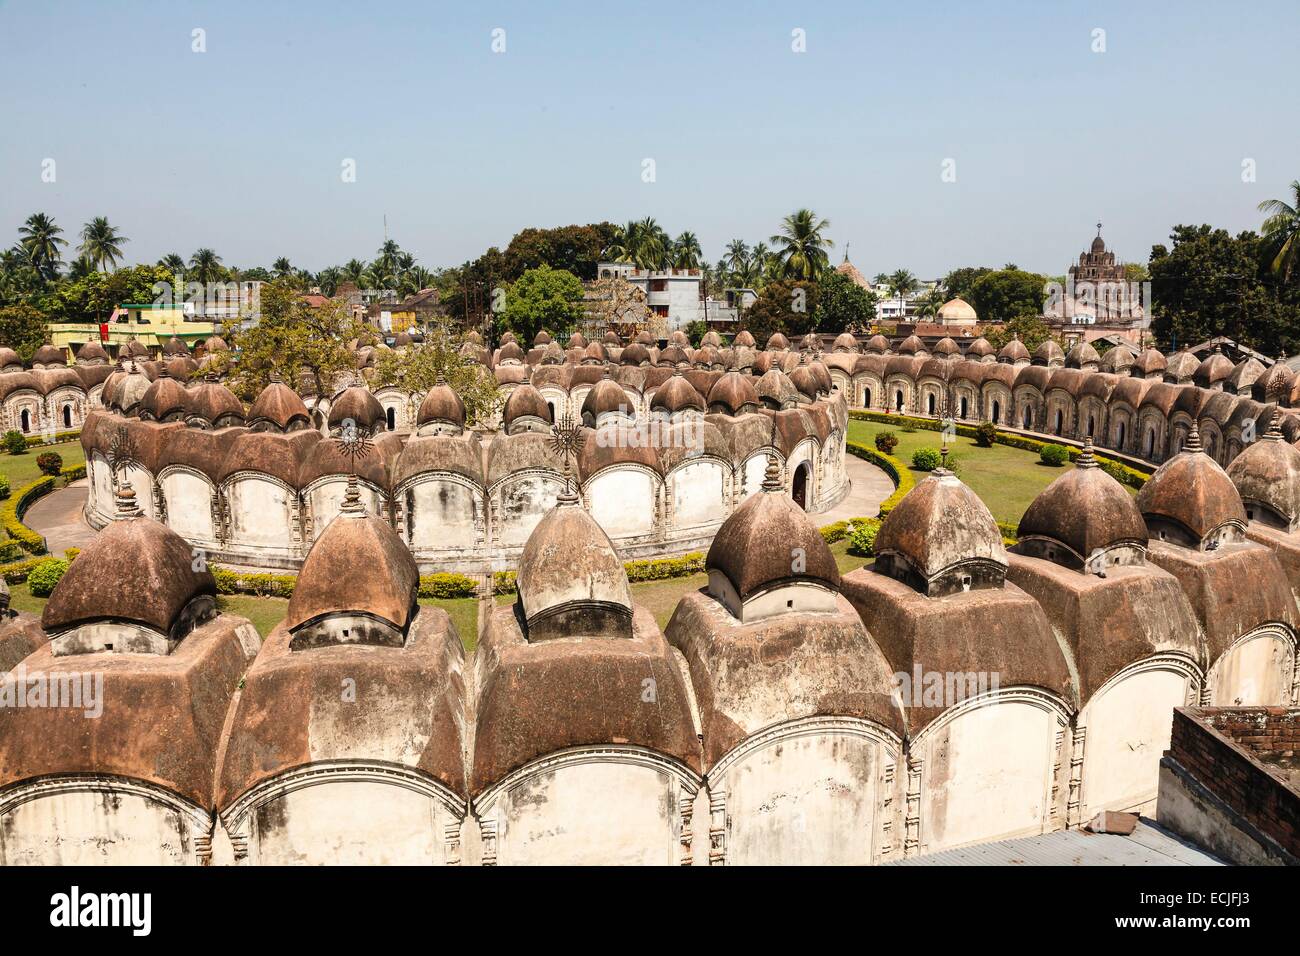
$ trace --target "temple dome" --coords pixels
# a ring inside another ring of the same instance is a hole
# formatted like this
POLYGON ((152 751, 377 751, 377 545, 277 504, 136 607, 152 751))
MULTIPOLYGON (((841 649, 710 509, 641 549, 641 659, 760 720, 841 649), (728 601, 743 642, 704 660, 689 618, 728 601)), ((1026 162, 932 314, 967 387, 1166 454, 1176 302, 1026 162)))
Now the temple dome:
POLYGON ((507 433, 512 433, 511 428, 518 420, 533 420, 533 424, 540 426, 549 426, 554 422, 551 406, 534 386, 524 383, 514 388, 505 402, 503 413, 503 423, 507 433))
POLYGON ((733 370, 720 377, 711 388, 707 399, 709 412, 721 412, 732 415, 757 411, 760 400, 751 378, 733 370))
POLYGON ((875 539, 876 570, 909 584, 932 598, 966 590, 1002 587, 1009 562, 997 524, 981 499, 952 473, 940 467, 915 486, 885 518, 875 539))
POLYGON ((269 425, 276 431, 285 432, 290 430, 293 425, 310 425, 310 418, 307 408, 299 395, 282 382, 273 379, 261 392, 249 410, 247 420, 248 426, 255 430, 266 430, 269 425))
POLYGON ((756 392, 765 406, 778 410, 790 407, 798 401, 798 390, 790 378, 778 368, 773 367, 760 377, 755 385, 756 392))
POLYGON ((705 566, 709 574, 709 591, 738 618, 746 622, 775 614, 808 611, 833 611, 840 580, 837 564, 818 528, 786 492, 781 478, 779 460, 770 455, 762 490, 748 497, 719 528, 706 557, 705 566), (796 553, 802 559, 796 564, 791 559, 796 553), (766 595, 779 599, 763 601, 766 595))
POLYGON ((108 354, 100 343, 92 340, 85 343, 76 353, 76 363, 81 364, 106 364, 109 360, 108 354))
POLYGON ((504 341, 499 350, 497 358, 498 363, 511 362, 523 363, 525 355, 522 349, 515 341, 504 341))
POLYGON ((399 645, 415 614, 419 588, 419 571, 408 547, 386 521, 367 514, 360 501, 356 481, 352 477, 340 514, 325 527, 305 558, 286 612, 285 625, 295 636, 291 645, 295 650, 323 644, 352 643, 399 645), (339 615, 346 619, 331 626, 324 619, 339 615))
POLYGON ((1065 356, 1061 348, 1054 340, 1049 338, 1043 341, 1034 351, 1032 357, 1033 364, 1043 366, 1063 365, 1065 356))
POLYGON ((832 351, 837 352, 858 352, 858 342, 856 336, 851 333, 846 331, 837 336, 832 345, 832 351))
POLYGON ((923 341, 917 335, 913 334, 908 336, 900 342, 897 348, 897 353, 901 355, 914 355, 920 352, 926 351, 923 341))
POLYGON ((1089 438, 1075 467, 1050 483, 1033 501, 1022 517, 1019 526, 1017 552, 1045 559, 1091 573, 1097 573, 1112 565, 1141 563, 1145 552, 1148 531, 1134 497, 1117 481, 1097 465, 1089 438))
POLYGON ((140 402, 140 411, 156 421, 162 422, 173 416, 178 420, 184 417, 189 405, 189 394, 181 383, 170 375, 169 370, 163 365, 162 373, 144 392, 140 402))
POLYGON ((994 351, 990 343, 982 335, 969 343, 966 352, 966 356, 970 358, 979 359, 994 355, 994 351))
POLYGON ((972 323, 977 321, 977 312, 970 304, 960 297, 954 297, 943 304, 938 311, 938 317, 941 322, 949 323, 958 322, 967 322, 972 323))
POLYGON ((5 347, 0 347, 0 368, 6 368, 15 367, 18 369, 23 369, 23 363, 17 352, 11 348, 5 347))
POLYGON ((189 400, 187 408, 187 418, 198 418, 209 426, 215 428, 244 424, 244 409, 242 404, 230 389, 213 379, 209 379, 198 384, 189 391, 189 400))
POLYGON ((945 336, 936 343, 933 350, 933 354, 940 356, 950 357, 960 355, 960 349, 956 342, 950 337, 945 336))
POLYGON ((694 409, 703 412, 705 408, 705 400, 683 375, 674 375, 662 384, 655 392, 650 405, 651 411, 660 410, 671 415, 690 409, 694 409))
POLYGON ((779 331, 771 335, 768 340, 765 347, 767 351, 775 351, 788 350, 790 347, 790 343, 787 337, 779 331))
POLYGON ((638 366, 651 364, 652 358, 648 348, 639 342, 633 342, 621 350, 619 357, 620 364, 627 366, 638 366))
POLYGON ((341 429, 350 420, 359 429, 371 434, 384 429, 386 425, 386 414, 384 408, 369 390, 359 385, 353 385, 344 389, 331 405, 327 424, 331 430, 341 429))
POLYGON ((751 332, 748 329, 744 329, 735 335, 732 343, 734 347, 756 348, 756 342, 751 332))
POLYGON ((66 351, 47 342, 35 351, 32 361, 33 365, 66 365, 66 351))
POLYGON ((466 413, 464 404, 458 393, 449 385, 440 380, 431 388, 422 401, 417 413, 417 427, 436 422, 448 422, 460 428, 465 427, 466 413))
POLYGON ((1300 450, 1283 439, 1280 429, 1280 413, 1275 413, 1269 428, 1262 438, 1248 445, 1229 465, 1226 471, 1239 493, 1248 518, 1290 532, 1300 527, 1300 450))
POLYGON ((1194 424, 1182 451, 1161 465, 1138 492, 1137 503, 1146 521, 1150 538, 1171 541, 1176 544, 1201 550, 1213 550, 1222 544, 1240 540, 1244 532, 1246 516, 1241 499, 1231 478, 1214 460, 1203 452, 1198 427, 1194 424))
POLYGON ((1091 344, 1084 342, 1079 342, 1071 348, 1065 357, 1065 366, 1069 368, 1081 369, 1090 365, 1095 367, 1100 364, 1101 356, 1091 344))
POLYGON ((176 336, 172 336, 164 345, 162 351, 163 355, 168 356, 181 356, 188 357, 190 353, 188 347, 183 340, 176 336))
POLYGON ((1232 375, 1234 368, 1233 362, 1226 356, 1216 349, 1200 363, 1192 374, 1192 382, 1202 388, 1212 388, 1221 383, 1232 375))
POLYGON ((533 340, 533 347, 538 348, 544 347, 552 341, 552 337, 544 330, 540 330, 535 336, 533 340))
POLYGON ((584 422, 592 425, 599 424, 601 415, 612 414, 619 414, 626 418, 636 418, 635 406, 621 385, 608 376, 596 382, 586 395, 581 410, 581 414, 584 422))
MULTIPOLYGON (((119 492, 119 518, 109 524, 91 540, 69 566, 47 603, 41 617, 42 628, 53 638, 87 623, 98 621, 129 622, 176 641, 214 605, 216 584, 211 572, 195 570, 193 546, 165 525, 141 515, 134 503, 134 493, 129 487, 119 492)), ((112 645, 97 649, 112 650, 112 645)))
POLYGON ((999 362, 1016 363, 1029 362, 1031 357, 1026 346, 1017 338, 1013 338, 998 351, 997 357, 999 362))
POLYGON ((517 575, 518 601, 529 641, 589 636, 632 637, 632 598, 625 570, 607 534, 579 503, 575 495, 565 492, 557 504, 537 524, 524 546, 517 575))

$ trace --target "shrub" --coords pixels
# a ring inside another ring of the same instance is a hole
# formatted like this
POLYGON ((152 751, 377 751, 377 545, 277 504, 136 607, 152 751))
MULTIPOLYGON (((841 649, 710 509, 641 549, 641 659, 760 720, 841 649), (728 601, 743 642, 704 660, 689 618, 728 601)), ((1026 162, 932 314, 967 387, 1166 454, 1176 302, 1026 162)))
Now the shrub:
POLYGON ((913 468, 924 471, 931 471, 940 466, 942 459, 938 449, 930 448, 920 448, 913 453, 911 461, 913 468))
POLYGON ((997 432, 996 428, 992 422, 982 422, 975 428, 975 442, 977 446, 986 448, 994 446, 997 436, 997 432))
POLYGON ((877 434, 874 439, 875 447, 880 451, 886 454, 892 454, 898 444, 899 440, 893 432, 889 431, 884 431, 877 434))
POLYGON ((858 519, 854 524, 848 537, 849 543, 848 549, 851 554, 862 556, 872 556, 874 552, 874 544, 880 525, 880 521, 875 519, 858 519))
POLYGON ((1055 444, 1047 444, 1042 447, 1040 451, 1040 460, 1045 464, 1054 467, 1060 467, 1070 458, 1068 448, 1055 444))
POLYGON ((15 430, 10 430, 0 437, 0 443, 10 455, 21 455, 27 453, 28 445, 25 437, 19 432, 15 430))
POLYGON ((466 575, 451 573, 437 573, 421 576, 419 580, 419 596, 425 598, 445 599, 474 597, 477 592, 476 582, 466 575))
POLYGON ((26 555, 19 542, 11 540, 0 541, 0 564, 5 564, 22 559, 26 555))
POLYGON ((959 457, 950 451, 944 467, 955 476, 960 476, 961 472, 961 466, 959 457))
POLYGON ((6 500, 10 497, 11 491, 10 483, 8 477, 4 475, 0 475, 0 500, 6 500))
POLYGON ((56 476, 60 474, 63 463, 61 456, 55 452, 45 452, 37 455, 37 466, 42 473, 47 475, 56 476))
POLYGON ((49 558, 42 561, 28 573, 28 581, 31 594, 38 597, 49 597, 70 565, 66 560, 55 558, 49 558))

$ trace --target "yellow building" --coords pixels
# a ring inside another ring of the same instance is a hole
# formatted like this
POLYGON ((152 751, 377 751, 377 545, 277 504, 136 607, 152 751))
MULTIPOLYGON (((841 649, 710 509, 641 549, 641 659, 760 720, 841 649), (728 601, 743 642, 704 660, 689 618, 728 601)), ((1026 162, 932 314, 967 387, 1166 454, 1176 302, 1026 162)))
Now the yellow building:
POLYGON ((52 344, 66 350, 71 362, 80 346, 91 340, 100 341, 111 356, 116 356, 119 349, 134 339, 156 356, 173 336, 178 337, 191 348, 218 332, 215 322, 194 320, 184 305, 127 304, 117 308, 104 324, 107 331, 107 339, 102 338, 100 325, 95 323, 51 323, 49 327, 52 344))

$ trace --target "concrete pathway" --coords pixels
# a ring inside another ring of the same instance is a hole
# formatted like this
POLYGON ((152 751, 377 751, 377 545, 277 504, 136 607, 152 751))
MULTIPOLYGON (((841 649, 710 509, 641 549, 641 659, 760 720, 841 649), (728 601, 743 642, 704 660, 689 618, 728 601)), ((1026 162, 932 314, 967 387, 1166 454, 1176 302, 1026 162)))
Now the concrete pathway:
POLYGON ((851 484, 850 491, 836 507, 827 512, 810 515, 819 528, 842 520, 859 517, 875 517, 878 513, 881 502, 894 493, 895 487, 888 475, 878 467, 856 456, 846 452, 845 457, 846 474, 851 484))
POLYGON ((45 537, 49 551, 52 555, 61 557, 67 548, 83 548, 92 541, 96 533, 84 520, 82 513, 88 497, 88 483, 86 479, 81 479, 40 499, 28 509, 24 517, 24 524, 45 537))

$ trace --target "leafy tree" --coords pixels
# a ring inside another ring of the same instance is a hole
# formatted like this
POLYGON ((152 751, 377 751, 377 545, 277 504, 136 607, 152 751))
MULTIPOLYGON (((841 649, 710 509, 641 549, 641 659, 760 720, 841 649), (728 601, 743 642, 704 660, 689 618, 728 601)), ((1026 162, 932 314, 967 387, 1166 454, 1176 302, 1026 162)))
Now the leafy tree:
POLYGON ((22 303, 0 308, 0 344, 12 348, 25 360, 29 360, 36 350, 43 344, 48 320, 46 315, 38 309, 28 304, 22 303))
POLYGON ((261 292, 261 321, 255 326, 233 332, 232 352, 215 353, 231 372, 229 383, 232 390, 247 400, 253 399, 276 377, 291 385, 310 381, 317 395, 328 395, 344 379, 355 372, 355 357, 346 343, 367 337, 369 327, 353 318, 345 303, 330 301, 317 308, 305 304, 299 291, 288 279, 268 282, 261 292))
POLYGON ((987 267, 962 267, 949 272, 942 281, 942 286, 946 291, 949 298, 961 298, 969 302, 972 294, 971 290, 976 280, 992 271, 987 267))
POLYGON ((382 351, 375 365, 373 382, 377 385, 393 385, 411 395, 421 397, 441 380, 453 388, 464 402, 468 424, 489 419, 501 404, 502 398, 494 375, 482 365, 464 361, 460 356, 457 342, 446 322, 435 322, 426 334, 425 341, 402 351, 382 351))
POLYGON ((842 331, 863 332, 869 330, 876 317, 877 297, 874 293, 862 288, 845 275, 832 270, 827 272, 818 284, 817 325, 820 330, 838 332, 842 331))
POLYGON ((818 285, 807 281, 782 279, 769 283, 745 312, 741 321, 742 326, 749 330, 761 347, 772 334, 780 332, 788 337, 803 336, 817 327, 818 285))
POLYGON ((1221 334, 1272 355, 1282 348, 1292 352, 1297 344, 1299 312, 1294 296, 1282 295, 1275 275, 1260 276, 1261 240, 1253 231, 1234 236, 1208 225, 1192 226, 1179 225, 1171 232, 1172 246, 1154 245, 1150 260, 1153 307, 1152 330, 1160 341, 1175 345, 1190 344, 1221 334))
POLYGON ((61 260, 60 246, 67 246, 67 241, 60 237, 63 230, 55 224, 53 218, 43 213, 31 214, 19 230, 20 243, 32 265, 45 281, 52 281, 58 277, 61 260))
POLYGON ((788 278, 816 281, 829 267, 829 260, 826 250, 833 247, 833 242, 822 234, 830 225, 829 220, 819 219, 813 211, 803 208, 785 217, 779 231, 768 240, 778 247, 776 254, 780 260, 783 275, 788 278))
POLYGON ((545 329, 554 337, 563 337, 582 318, 584 290, 578 278, 566 270, 557 270, 544 265, 527 271, 508 289, 502 320, 522 345, 527 346, 541 329, 545 329))
POLYGON ((1263 249, 1269 270, 1286 283, 1300 275, 1300 180, 1293 180, 1290 186, 1292 193, 1292 203, 1277 199, 1266 200, 1259 205, 1259 211, 1269 214, 1261 228, 1263 239, 1263 249))
POLYGON ((995 350, 999 350, 1014 338, 1018 337, 1028 350, 1032 352, 1047 339, 1054 338, 1052 327, 1037 315, 1024 315, 1015 318, 1000 326, 986 329, 983 336, 995 350))
POLYGON ((608 246, 615 242, 619 230, 607 221, 598 224, 571 225, 549 229, 529 228, 522 230, 513 237, 503 253, 503 273, 499 277, 504 281, 513 282, 529 269, 544 265, 569 271, 584 281, 594 280, 597 276, 597 268, 608 246))
POLYGON ((1016 269, 1004 269, 986 273, 975 280, 971 288, 970 304, 974 307, 982 322, 1004 323, 1021 316, 1041 314, 1048 280, 1045 276, 1016 269))
POLYGON ((102 270, 116 266, 117 261, 123 257, 122 245, 129 241, 104 216, 94 218, 84 225, 81 235, 80 253, 94 269, 102 270))

